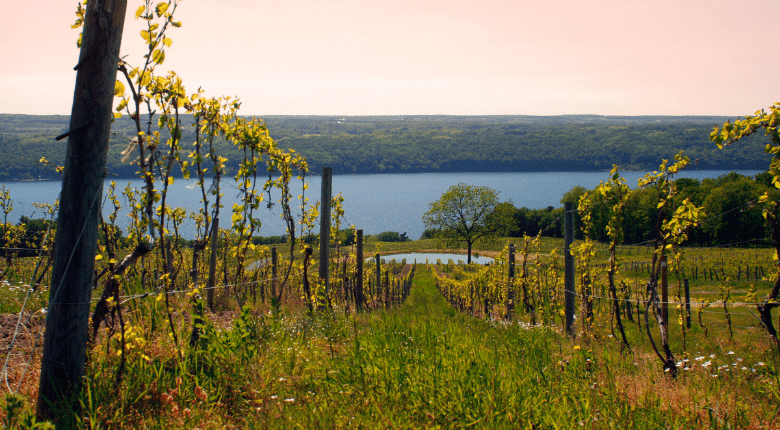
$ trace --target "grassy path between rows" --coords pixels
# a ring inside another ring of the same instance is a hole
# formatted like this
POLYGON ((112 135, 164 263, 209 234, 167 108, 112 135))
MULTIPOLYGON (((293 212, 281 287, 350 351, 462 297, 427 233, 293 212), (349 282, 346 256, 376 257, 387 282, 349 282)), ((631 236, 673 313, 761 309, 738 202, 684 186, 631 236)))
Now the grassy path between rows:
POLYGON ((527 329, 482 321, 454 312, 436 291, 430 272, 418 269, 411 295, 402 307, 363 316, 340 326, 336 318, 322 323, 328 339, 310 339, 303 351, 281 351, 276 356, 285 358, 265 370, 283 372, 287 375, 278 379, 277 392, 264 400, 250 426, 256 428, 647 428, 678 428, 709 427, 711 423, 704 414, 674 414, 655 396, 628 400, 610 375, 622 366, 634 367, 632 360, 617 356, 615 362, 600 361, 589 351, 573 347, 568 340, 544 328, 527 329))

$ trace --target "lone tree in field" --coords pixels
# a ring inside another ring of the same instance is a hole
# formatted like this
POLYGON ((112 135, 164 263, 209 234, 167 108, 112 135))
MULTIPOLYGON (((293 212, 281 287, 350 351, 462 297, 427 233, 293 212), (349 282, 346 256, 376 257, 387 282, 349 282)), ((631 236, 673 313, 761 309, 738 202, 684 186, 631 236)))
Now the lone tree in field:
POLYGON ((507 219, 501 210, 496 210, 499 204, 498 191, 487 187, 474 186, 463 184, 459 184, 450 187, 438 200, 429 204, 429 208, 422 218, 426 228, 433 228, 438 230, 437 236, 451 244, 466 242, 468 253, 467 263, 471 262, 472 246, 477 240, 497 236, 507 219))

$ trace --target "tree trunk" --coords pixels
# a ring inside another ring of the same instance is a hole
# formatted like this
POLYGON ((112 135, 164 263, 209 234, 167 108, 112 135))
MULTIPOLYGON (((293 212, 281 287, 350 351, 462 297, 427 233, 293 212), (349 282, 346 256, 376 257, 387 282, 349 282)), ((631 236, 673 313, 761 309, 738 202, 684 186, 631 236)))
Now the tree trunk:
POLYGON ((63 403, 74 400, 79 391, 84 372, 92 280, 97 239, 97 228, 103 184, 106 173, 106 164, 114 94, 120 47, 126 9, 126 0, 92 1, 87 4, 73 103, 65 165, 53 262, 53 270, 43 350, 37 412, 41 419, 55 418, 54 411, 59 409, 71 410, 76 404, 67 405, 63 403))

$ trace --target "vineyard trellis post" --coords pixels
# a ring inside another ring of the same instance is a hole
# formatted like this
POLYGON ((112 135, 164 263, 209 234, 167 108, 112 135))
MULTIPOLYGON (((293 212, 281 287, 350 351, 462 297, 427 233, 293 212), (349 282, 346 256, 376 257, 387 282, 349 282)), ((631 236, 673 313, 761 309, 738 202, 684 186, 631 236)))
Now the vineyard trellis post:
POLYGON ((515 304, 514 293, 515 262, 515 244, 510 244, 508 248, 508 263, 507 298, 506 321, 512 321, 515 304))
POLYGON ((381 301, 382 294, 381 293, 381 267, 380 254, 376 252, 375 257, 375 287, 374 292, 375 300, 381 301))
POLYGON ((364 302, 363 295, 363 245, 363 229, 358 229, 356 233, 357 234, 356 243, 356 256, 357 276, 355 290, 355 297, 356 307, 358 311, 362 311, 364 302))
POLYGON ((321 200, 320 227, 320 242, 319 265, 319 279, 323 282, 325 289, 325 302, 330 305, 329 265, 330 226, 331 218, 332 184, 332 167, 322 167, 321 200))
POLYGON ((117 70, 127 4, 126 0, 108 2, 89 2, 86 7, 79 60, 76 66, 77 74, 69 129, 68 140, 53 261, 52 280, 43 349, 37 407, 37 415, 43 419, 54 418, 54 410, 64 406, 63 402, 73 401, 80 389, 85 368, 88 322, 101 198, 105 176, 117 70))
POLYGON ((565 300, 565 324, 566 332, 570 335, 574 335, 574 329, 573 325, 574 321, 575 303, 575 278, 574 257, 571 252, 571 246, 573 242, 574 232, 574 202, 566 202, 564 205, 564 263, 565 269, 564 278, 565 300))

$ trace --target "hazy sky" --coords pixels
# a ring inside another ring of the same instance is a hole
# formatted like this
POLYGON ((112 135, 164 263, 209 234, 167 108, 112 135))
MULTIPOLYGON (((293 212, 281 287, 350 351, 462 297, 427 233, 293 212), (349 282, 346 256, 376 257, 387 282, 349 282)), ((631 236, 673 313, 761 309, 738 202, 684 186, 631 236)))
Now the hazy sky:
MULTIPOLYGON (((207 95, 238 95, 243 101, 243 115, 303 114, 383 115, 396 114, 517 114, 540 115, 576 114, 637 115, 745 115, 780 101, 778 38, 780 31, 780 1, 756 0, 747 5, 731 0, 512 0, 279 0, 275 1, 211 0, 182 0, 176 13, 183 26, 168 33, 174 41, 159 72, 175 69, 191 92, 202 86, 207 95)), ((71 29, 76 1, 40 0, 36 2, 15 1, 5 5, 0 35, 0 113, 69 114, 74 88, 78 30, 71 29)), ((130 0, 122 48, 131 63, 141 63, 142 40, 133 13, 142 2, 130 0)))

